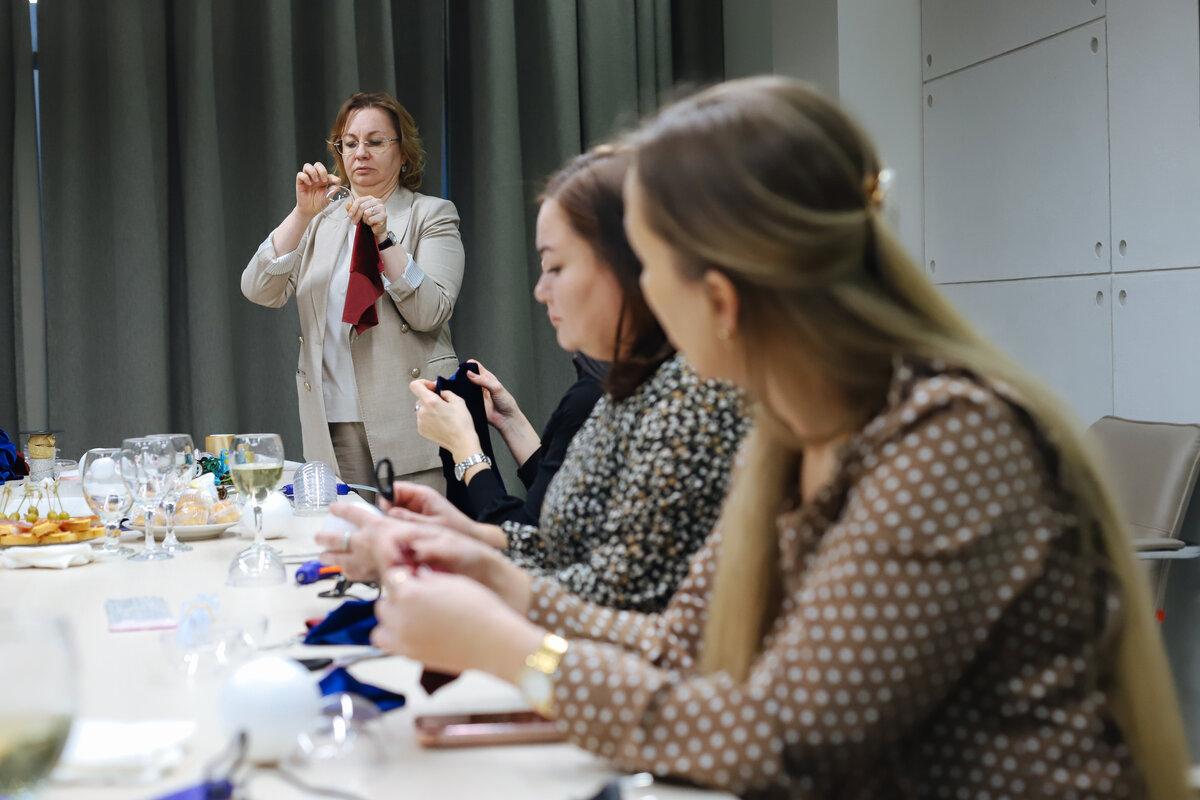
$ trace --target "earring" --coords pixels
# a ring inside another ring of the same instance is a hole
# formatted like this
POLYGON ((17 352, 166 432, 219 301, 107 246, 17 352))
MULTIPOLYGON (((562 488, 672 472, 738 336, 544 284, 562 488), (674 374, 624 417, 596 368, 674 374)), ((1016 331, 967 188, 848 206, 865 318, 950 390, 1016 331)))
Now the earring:
POLYGON ((408 172, 408 166, 409 165, 406 164, 402 165, 401 174, 408 172))

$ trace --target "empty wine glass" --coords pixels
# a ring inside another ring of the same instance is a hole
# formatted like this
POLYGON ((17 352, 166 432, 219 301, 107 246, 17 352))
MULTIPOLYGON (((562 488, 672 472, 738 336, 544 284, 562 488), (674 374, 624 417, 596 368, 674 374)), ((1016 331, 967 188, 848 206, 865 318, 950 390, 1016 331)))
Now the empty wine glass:
POLYGON ((232 450, 229 457, 230 474, 237 490, 251 503, 254 519, 254 543, 239 553, 229 567, 228 584, 239 587, 276 585, 286 581, 285 567, 278 551, 266 545, 262 529, 262 507, 268 496, 281 483, 284 465, 284 452, 280 437, 275 434, 241 434, 234 437, 232 450))
POLYGON ((121 520, 129 511, 133 502, 133 496, 121 476, 119 463, 121 450, 117 448, 96 448, 86 452, 81 460, 79 468, 82 489, 86 501, 93 512, 98 515, 105 526, 104 545, 95 552, 105 556, 126 555, 132 553, 132 549, 119 544, 119 525, 121 520))
POLYGON ((163 498, 162 505, 165 515, 166 530, 162 547, 170 553, 192 551, 192 547, 179 541, 175 533, 176 508, 180 497, 187 488, 189 483, 195 476, 196 465, 194 444, 191 436, 187 434, 165 434, 171 441, 174 457, 175 469, 170 480, 170 485, 163 498))
POLYGON ((0 768, 0 797, 30 798, 57 764, 68 736, 76 709, 77 672, 68 622, 62 617, 4 610, 0 614, 0 651, 5 655, 0 661, 0 768))
POLYGON ((142 551, 131 556, 129 560, 148 561, 171 559, 173 555, 155 541, 153 530, 155 513, 175 472, 175 460, 170 437, 158 435, 123 440, 121 455, 121 475, 143 512, 145 525, 145 545, 142 551))

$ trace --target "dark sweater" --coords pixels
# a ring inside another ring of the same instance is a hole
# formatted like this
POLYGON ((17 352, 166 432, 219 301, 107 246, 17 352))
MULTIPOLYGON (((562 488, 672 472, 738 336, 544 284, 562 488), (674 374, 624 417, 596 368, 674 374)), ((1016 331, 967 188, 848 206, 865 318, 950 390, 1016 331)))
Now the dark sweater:
POLYGON ((467 486, 467 494, 477 520, 497 525, 507 521, 536 526, 547 486, 560 467, 570 441, 589 416, 594 405, 603 393, 601 378, 576 359, 577 380, 567 391, 550 417, 541 436, 541 445, 518 469, 517 474, 527 491, 525 499, 506 494, 497 470, 485 469, 475 475, 467 486))

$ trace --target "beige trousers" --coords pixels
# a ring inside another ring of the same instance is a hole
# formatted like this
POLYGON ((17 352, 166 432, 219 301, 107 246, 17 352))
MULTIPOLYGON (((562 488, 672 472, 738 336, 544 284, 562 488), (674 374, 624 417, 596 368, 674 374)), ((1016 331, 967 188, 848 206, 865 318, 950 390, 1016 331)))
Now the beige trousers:
MULTIPOLYGON (((376 477, 363 422, 328 422, 332 443, 337 460, 336 471, 344 483, 375 487, 376 477)), ((395 479, 428 485, 444 495, 446 487, 444 476, 440 467, 403 475, 397 475, 395 479)), ((375 493, 356 490, 368 502, 374 503, 377 498, 375 493)))

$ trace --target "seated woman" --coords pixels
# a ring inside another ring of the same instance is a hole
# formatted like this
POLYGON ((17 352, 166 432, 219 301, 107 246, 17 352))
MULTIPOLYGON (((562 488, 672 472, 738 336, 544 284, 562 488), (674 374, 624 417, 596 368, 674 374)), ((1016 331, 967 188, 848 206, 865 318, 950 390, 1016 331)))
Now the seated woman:
POLYGON ((1186 797, 1186 751, 1169 675, 1144 586, 1110 498, 1075 434, 1042 388, 1001 357, 957 315, 897 243, 879 212, 879 159, 866 137, 840 110, 798 81, 758 78, 719 85, 665 109, 635 137, 635 166, 626 185, 627 231, 643 263, 645 296, 671 337, 702 374, 737 379, 760 400, 760 415, 717 528, 665 612, 646 616, 598 608, 551 581, 529 575, 476 543, 433 526, 385 520, 375 526, 379 543, 403 544, 412 560, 460 575, 403 566, 386 571, 374 643, 442 669, 480 668, 520 686, 533 704, 556 716, 571 740, 632 770, 647 769, 752 796, 823 798, 912 797, 1186 797))
MULTIPOLYGON (((702 380, 675 352, 643 299, 639 286, 641 267, 624 236, 622 187, 630 156, 610 149, 580 155, 549 180, 535 227, 542 270, 534 295, 545 306, 561 347, 611 364, 604 382, 605 393, 571 441, 562 464, 546 491, 538 526, 507 522, 499 526, 473 522, 433 490, 399 483, 395 516, 446 525, 503 550, 514 562, 593 602, 621 609, 655 611, 665 607, 718 516, 734 456, 748 426, 740 391, 723 382, 702 380)), ((462 402, 449 392, 440 397, 417 381, 411 387, 422 409, 462 402)), ((326 558, 343 566, 351 576, 369 577, 353 554, 331 553, 326 558)), ((474 463, 461 477, 469 481, 487 465, 474 463)), ((364 536, 358 554, 370 552, 364 536)), ((321 544, 340 546, 337 536, 321 544)), ((454 453, 457 461, 472 454, 454 453)))
MULTIPOLYGON (((517 474, 527 491, 524 499, 507 494, 498 473, 489 462, 482 463, 480 469, 467 471, 464 477, 468 507, 460 509, 478 521, 497 525, 508 522, 537 526, 546 489, 563 462, 567 447, 602 395, 608 365, 577 352, 572 358, 577 380, 569 388, 548 420, 540 438, 504 385, 478 361, 472 361, 480 371, 466 373, 467 378, 482 388, 487 422, 501 434, 518 464, 517 474)), ((416 384, 428 391, 418 393, 427 399, 417 409, 418 433, 451 453, 455 463, 459 464, 484 451, 471 414, 463 400, 452 392, 429 396, 437 386, 434 381, 417 380, 416 384)))

